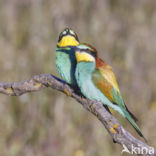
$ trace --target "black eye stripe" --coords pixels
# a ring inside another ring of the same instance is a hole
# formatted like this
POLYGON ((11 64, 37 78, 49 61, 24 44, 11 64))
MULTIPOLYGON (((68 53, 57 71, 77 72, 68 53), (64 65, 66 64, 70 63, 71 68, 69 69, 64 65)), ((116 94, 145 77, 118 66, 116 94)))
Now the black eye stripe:
POLYGON ((92 52, 92 56, 96 57, 97 56, 96 52, 92 52))
POLYGON ((94 57, 98 56, 97 55, 96 52, 93 51, 88 49, 80 49, 81 52, 83 52, 83 51, 93 56, 94 57))

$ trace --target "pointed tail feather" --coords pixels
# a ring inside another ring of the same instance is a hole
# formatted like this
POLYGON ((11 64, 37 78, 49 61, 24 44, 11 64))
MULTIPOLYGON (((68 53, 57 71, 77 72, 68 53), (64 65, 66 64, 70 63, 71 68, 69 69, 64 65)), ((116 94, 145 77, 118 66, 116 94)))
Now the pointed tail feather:
POLYGON ((144 137, 140 129, 137 124, 136 124, 134 119, 133 118, 130 113, 125 111, 124 113, 126 118, 135 129, 138 134, 142 137, 144 138, 145 142, 147 142, 146 138, 144 137))
POLYGON ((126 109, 131 116, 135 122, 138 121, 138 120, 132 112, 131 113, 125 104, 126 109))

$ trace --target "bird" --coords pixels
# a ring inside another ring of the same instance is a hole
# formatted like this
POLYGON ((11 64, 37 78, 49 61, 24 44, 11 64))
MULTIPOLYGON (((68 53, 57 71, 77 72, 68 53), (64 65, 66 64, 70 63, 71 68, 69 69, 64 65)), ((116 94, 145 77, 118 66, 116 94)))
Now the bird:
POLYGON ((98 57, 98 53, 96 49, 92 46, 88 44, 79 44, 75 49, 75 55, 77 63, 76 66, 75 72, 75 76, 77 83, 78 87, 79 87, 82 94, 87 98, 91 100, 101 101, 104 105, 108 106, 108 108, 111 108, 116 111, 129 121, 130 123, 135 129, 140 136, 144 138, 145 141, 147 141, 143 135, 140 129, 136 123, 137 119, 129 110, 125 104, 121 95, 117 81, 114 73, 111 66, 98 57))
POLYGON ((71 47, 75 47, 75 46, 79 45, 79 40, 77 35, 73 30, 69 28, 66 28, 60 33, 56 49, 56 65, 58 72, 63 79, 64 80, 69 84, 73 86, 77 86, 76 80, 75 77, 75 71, 76 65, 75 52, 73 48, 71 50, 71 47))

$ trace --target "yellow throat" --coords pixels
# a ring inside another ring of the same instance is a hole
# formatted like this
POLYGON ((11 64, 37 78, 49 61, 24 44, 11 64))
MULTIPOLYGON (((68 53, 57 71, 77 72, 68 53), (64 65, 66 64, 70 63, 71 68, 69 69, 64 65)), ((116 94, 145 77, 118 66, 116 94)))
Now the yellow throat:
POLYGON ((79 43, 75 38, 74 36, 68 35, 67 36, 63 36, 59 43, 58 44, 59 47, 71 46, 75 46, 79 45, 79 43))
POLYGON ((87 62, 94 62, 95 60, 95 58, 89 54, 84 52, 85 53, 77 51, 76 50, 75 54, 77 62, 84 62, 82 61, 87 62))

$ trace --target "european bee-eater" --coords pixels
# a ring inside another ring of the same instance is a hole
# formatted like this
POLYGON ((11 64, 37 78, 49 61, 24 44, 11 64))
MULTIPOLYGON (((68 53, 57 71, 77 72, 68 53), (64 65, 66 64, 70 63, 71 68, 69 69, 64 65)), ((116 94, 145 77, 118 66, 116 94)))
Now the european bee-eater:
POLYGON ((111 66, 107 64, 102 60, 99 58, 96 49, 89 45, 85 44, 79 44, 75 49, 75 54, 77 63, 76 68, 75 75, 77 83, 83 95, 88 98, 92 100, 95 100, 100 101, 104 104, 118 112, 124 117, 128 120, 138 133, 139 135, 145 139, 138 126, 135 121, 137 120, 134 116, 128 109, 124 103, 124 102, 120 93, 116 78, 112 70, 111 66))
POLYGON ((61 76, 65 81, 73 86, 76 86, 75 74, 76 62, 75 55, 75 51, 69 47, 73 47, 79 45, 79 40, 77 35, 72 29, 66 28, 60 33, 57 45, 56 52, 56 64, 58 71, 61 76))

